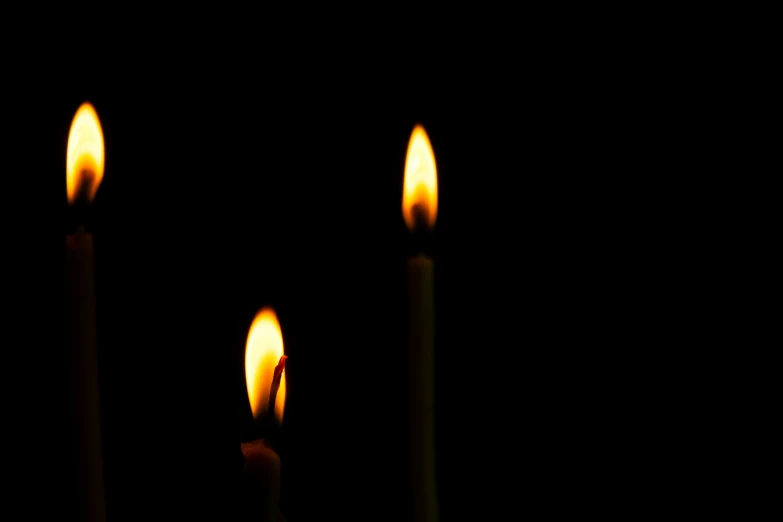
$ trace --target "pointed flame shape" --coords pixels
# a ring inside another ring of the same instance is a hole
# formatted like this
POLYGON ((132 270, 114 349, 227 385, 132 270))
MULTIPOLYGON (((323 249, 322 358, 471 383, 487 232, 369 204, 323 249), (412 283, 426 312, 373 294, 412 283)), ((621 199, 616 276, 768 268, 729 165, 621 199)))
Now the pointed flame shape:
POLYGON ((438 198, 437 173, 434 155, 427 133, 421 125, 416 125, 413 130, 408 144, 404 175, 404 182, 402 208, 404 218, 409 230, 413 231, 416 225, 416 219, 415 212, 422 212, 426 218, 426 224, 429 229, 433 228, 437 215, 438 198))
MULTIPOLYGON (((250 328, 246 344, 245 359, 245 371, 248 396, 254 418, 258 419, 268 411, 271 387, 275 369, 284 354, 282 332, 275 311, 267 307, 258 312, 250 328)), ((283 371, 275 402, 274 414, 278 423, 282 422, 286 392, 286 382, 285 371, 283 371)))
POLYGON ((86 189, 88 199, 92 201, 97 191, 102 179, 104 171, 104 145, 102 129, 95 109, 89 102, 85 102, 78 109, 73 119, 68 138, 66 165, 66 179, 68 202, 73 205, 81 189, 86 189), (89 185, 83 187, 84 183, 89 185))

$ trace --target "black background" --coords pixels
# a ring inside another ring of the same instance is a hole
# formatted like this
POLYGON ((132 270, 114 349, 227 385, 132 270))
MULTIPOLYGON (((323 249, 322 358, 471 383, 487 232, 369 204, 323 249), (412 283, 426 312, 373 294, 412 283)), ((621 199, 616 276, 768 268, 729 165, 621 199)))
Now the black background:
POLYGON ((618 75, 621 61, 567 52, 550 62, 543 54, 470 52, 433 45, 423 55, 404 51, 372 62, 328 48, 285 61, 266 48, 258 59, 245 52, 230 62, 196 53, 185 63, 173 59, 127 60, 109 72, 72 72, 56 81, 26 82, 13 108, 12 176, 25 186, 10 194, 13 268, 7 273, 19 316, 19 361, 7 369, 19 419, 12 431, 20 437, 20 492, 49 491, 53 502, 26 502, 25 509, 67 511, 72 490, 60 429, 68 417, 58 405, 63 244, 69 226, 65 192, 65 151, 71 118, 82 101, 92 101, 102 122, 106 148, 105 176, 92 208, 108 511, 110 520, 209 513, 228 520, 235 501, 238 449, 248 411, 242 370, 244 342, 258 308, 271 304, 279 314, 287 355, 288 394, 282 443, 282 506, 289 522, 335 516, 344 520, 405 520, 409 509, 406 460, 405 260, 411 246, 401 213, 402 178, 408 137, 416 122, 425 125, 439 166, 439 214, 430 249, 436 262, 436 421, 440 502, 443 521, 470 514, 559 512, 585 509, 647 511, 676 495, 676 487, 656 479, 683 419, 669 404, 688 365, 669 365, 681 340, 662 342, 683 318, 691 290, 679 286, 674 304, 662 305, 677 280, 689 272, 689 235, 678 228, 690 186, 665 168, 681 144, 678 135, 658 133, 669 106, 648 96, 651 87, 637 68, 618 75))

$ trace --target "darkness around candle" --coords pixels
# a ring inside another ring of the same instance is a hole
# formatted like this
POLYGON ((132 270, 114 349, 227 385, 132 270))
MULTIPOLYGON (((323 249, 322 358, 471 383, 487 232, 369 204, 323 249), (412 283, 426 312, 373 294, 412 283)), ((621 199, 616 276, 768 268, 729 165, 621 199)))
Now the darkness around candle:
MULTIPOLYGON (((375 122, 377 114, 358 111, 358 102, 338 85, 332 95, 309 78, 284 73, 273 52, 266 66, 282 82, 270 82, 259 98, 256 77, 233 68, 217 74, 218 62, 198 53, 174 65, 166 49, 129 61, 114 53, 88 73, 78 65, 79 53, 72 55, 73 73, 61 71, 40 94, 27 93, 8 105, 19 128, 19 172, 26 189, 9 198, 24 241, 7 243, 19 270, 7 273, 9 282, 20 290, 12 312, 28 318, 19 342, 10 347, 26 364, 14 367, 20 381, 8 398, 24 393, 25 422, 19 422, 20 448, 57 446, 54 398, 59 397, 61 334, 63 237, 77 228, 65 195, 66 140, 75 109, 89 99, 100 117, 106 145, 106 172, 84 222, 95 241, 98 330, 105 409, 107 510, 114 521, 143 519, 153 509, 176 520, 229 506, 234 492, 222 491, 234 471, 241 379, 234 363, 247 335, 244 308, 256 310, 262 299, 279 305, 291 362, 285 427, 292 450, 286 462, 291 498, 336 498, 337 484, 321 480, 315 488, 310 473, 326 469, 327 455, 313 450, 316 444, 366 448, 371 439, 353 428, 363 422, 393 419, 395 402, 387 394, 375 400, 377 411, 367 405, 369 393, 352 401, 337 415, 324 403, 330 381, 341 397, 356 383, 367 391, 370 377, 384 384, 387 371, 377 363, 391 345, 389 338, 371 339, 379 319, 362 308, 352 334, 339 339, 338 308, 386 282, 386 262, 377 254, 387 238, 384 215, 391 230, 396 230, 399 207, 395 165, 376 176, 367 175, 372 160, 397 150, 401 163, 411 126, 408 115, 388 128, 375 122), (362 289, 333 252, 356 250, 356 226, 362 240, 359 251, 380 261, 380 269, 362 289), (336 173, 339 145, 353 128, 369 123, 384 135, 359 141, 357 161, 336 173), (361 369, 344 382, 333 384, 341 351, 361 359, 361 369), (355 211, 344 210, 341 197, 347 187, 368 189, 355 211), (102 74, 102 64, 124 62, 122 74, 102 74), (388 197, 375 199, 390 178, 388 197), (204 79, 222 79, 207 90, 204 79), (353 223, 349 242, 345 223, 353 223), (143 477, 144 491, 139 493, 139 476, 143 477), (294 94, 301 87, 310 95, 294 94)), ((42 466, 32 466, 28 455, 24 468, 36 475, 18 485, 40 499, 42 466)), ((359 504, 387 496, 367 483, 359 485, 359 504)), ((371 458, 390 461, 397 448, 371 458)), ((400 428, 389 422, 378 440, 400 428)), ((293 514, 306 508, 306 503, 294 502, 293 514)), ((346 454, 350 464, 361 453, 346 454)), ((213 519, 230 519, 218 511, 213 519)))
MULTIPOLYGON (((491 83, 493 67, 438 83, 435 68, 412 88, 408 66, 374 75, 333 64, 342 57, 317 49, 329 63, 331 80, 271 60, 266 66, 281 82, 268 82, 261 97, 255 72, 225 71, 219 86, 202 87, 212 70, 195 54, 193 71, 132 70, 119 78, 133 79, 135 90, 101 77, 72 94, 51 93, 36 98, 28 147, 33 163, 16 172, 30 173, 30 201, 41 187, 52 185, 54 197, 28 203, 36 209, 30 244, 56 229, 56 252, 40 259, 60 257, 64 225, 39 218, 64 204, 64 149, 73 112, 85 98, 93 101, 105 132, 108 169, 92 205, 101 334, 107 392, 107 494, 130 513, 114 512, 114 520, 142 516, 152 506, 188 509, 181 496, 155 496, 169 486, 169 474, 147 474, 151 495, 138 499, 132 478, 151 469, 177 469, 189 495, 217 504, 219 482, 234 472, 240 402, 246 393, 239 366, 249 319, 264 299, 278 305, 290 356, 283 479, 294 513, 313 498, 338 499, 343 489, 323 475, 335 459, 324 447, 332 448, 357 475, 354 502, 361 506, 387 505, 403 496, 404 464, 405 417, 404 263, 413 240, 400 211, 400 191, 410 130, 418 120, 426 127, 439 165, 439 209, 437 225, 423 243, 437 263, 439 357, 447 367, 438 375, 439 433, 464 433, 466 411, 480 412, 484 421, 477 445, 493 458, 464 462, 464 448, 442 440, 438 448, 444 520, 500 495, 474 496, 465 475, 493 478, 485 462, 509 462, 514 448, 533 456, 539 449, 526 441, 540 431, 547 406, 559 404, 557 388, 581 390, 557 372, 589 341, 602 343, 617 322, 590 298, 607 295, 605 286, 625 262, 637 259, 628 253, 602 271, 591 270, 603 257, 597 237, 627 214, 614 212, 603 224, 589 218, 601 201, 600 176, 585 175, 584 164, 607 166, 604 156, 623 168, 624 192, 653 190, 658 178, 628 175, 635 162, 617 159, 617 141, 589 142, 600 146, 587 155, 584 130, 597 119, 569 113, 575 82, 561 83, 562 100, 541 88, 552 76, 537 76, 520 89, 508 82, 491 83), (482 392, 463 399, 466 376, 487 354, 495 360, 482 392), (383 489, 369 479, 380 471, 399 480, 383 489), (220 462, 224 451, 230 471, 206 470, 220 462), (522 410, 525 423, 521 432, 513 422, 522 410), (526 114, 516 119, 512 97, 526 114), (496 92, 515 91, 506 104, 496 92), (593 316, 598 319, 589 330, 580 326, 593 316), (521 354, 526 364, 504 364, 521 354), (167 440, 183 441, 175 452, 167 440)), ((27 348, 31 384, 39 377, 37 363, 60 346, 59 339, 27 348)), ((62 300, 40 301, 27 336, 35 339, 62 300)), ((657 271, 626 272, 629 298, 616 303, 633 304, 639 282, 657 271)), ((421 62, 434 67, 448 46, 421 62)), ((30 269, 29 284, 37 286, 39 274, 30 269)), ((634 235, 617 235, 618 246, 634 235)), ((38 259, 23 252, 26 265, 38 259)), ((643 334, 626 337, 629 346, 643 334)))

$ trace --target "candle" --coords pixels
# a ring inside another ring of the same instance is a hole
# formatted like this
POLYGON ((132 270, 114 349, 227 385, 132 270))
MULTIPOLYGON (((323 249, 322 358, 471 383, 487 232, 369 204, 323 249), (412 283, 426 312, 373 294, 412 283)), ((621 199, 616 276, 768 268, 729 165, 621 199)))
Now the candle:
POLYGON ((408 289, 408 333, 410 430, 413 507, 413 522, 435 522, 438 518, 435 471, 434 414, 434 316, 433 261, 424 251, 426 235, 433 229, 437 213, 437 177, 434 155, 427 135, 422 125, 416 125, 409 140, 405 166, 402 210, 404 219, 413 236, 417 249, 416 255, 408 259, 407 267, 408 289))
POLYGON ((279 507, 281 462, 272 442, 275 430, 282 422, 286 392, 286 386, 284 369, 287 357, 283 352, 282 333, 274 309, 264 307, 256 316, 249 331, 245 352, 245 373, 248 395, 257 433, 263 436, 241 444, 244 461, 241 477, 243 504, 243 511, 246 519, 280 522, 286 522, 279 507))
POLYGON ((66 175, 67 196, 71 212, 78 212, 80 218, 75 233, 67 237, 66 262, 66 325, 72 381, 74 389, 74 432, 79 470, 82 520, 100 522, 105 521, 105 509, 99 402, 93 262, 93 244, 91 234, 85 231, 83 212, 95 196, 104 172, 104 149, 101 125, 93 106, 84 102, 77 111, 71 126, 67 144, 66 175))

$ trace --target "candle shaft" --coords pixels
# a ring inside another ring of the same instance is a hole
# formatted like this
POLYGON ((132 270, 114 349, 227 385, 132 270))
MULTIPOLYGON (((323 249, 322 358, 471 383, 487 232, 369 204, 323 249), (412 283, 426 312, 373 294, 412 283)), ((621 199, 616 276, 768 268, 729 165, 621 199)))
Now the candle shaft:
POLYGON ((74 392, 73 409, 77 464, 79 470, 82 520, 93 522, 105 522, 105 508, 98 386, 98 369, 97 358, 92 236, 88 234, 80 227, 76 234, 67 238, 66 271, 66 308, 69 356, 71 363, 71 383, 74 392))
POLYGON ((251 442, 242 443, 241 447, 245 462, 241 477, 242 488, 243 520, 249 520, 275 522, 286 522, 279 508, 280 490, 280 478, 281 462, 279 456, 268 444, 264 439, 257 439, 251 442))
POLYGON ((408 259, 409 351, 410 376, 409 399, 412 470, 413 522, 434 522, 438 520, 435 468, 434 413, 434 315, 433 260, 426 256, 421 255, 408 259))

